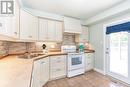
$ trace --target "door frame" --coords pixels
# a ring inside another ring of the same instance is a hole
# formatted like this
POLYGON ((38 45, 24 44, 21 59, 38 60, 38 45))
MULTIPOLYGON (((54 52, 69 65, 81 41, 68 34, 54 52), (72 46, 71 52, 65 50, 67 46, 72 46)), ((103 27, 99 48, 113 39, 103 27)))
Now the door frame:
MULTIPOLYGON (((130 17, 126 17, 128 18, 121 19, 113 22, 108 22, 110 23, 103 24, 103 66, 104 64, 103 69, 103 74, 106 75, 107 75, 107 60, 106 53, 106 49, 107 45, 106 47, 107 38, 108 38, 106 34, 106 30, 108 26, 112 26, 117 25, 122 23, 129 22, 130 21, 130 17)), ((128 60, 129 62, 128 66, 130 66, 130 59, 128 60)), ((126 82, 125 80, 125 82, 130 84, 130 82, 126 82)), ((130 78, 130 73, 128 77, 130 78)), ((129 33, 129 37, 130 39, 130 35, 129 33)), ((130 52, 130 48, 130 45, 129 48, 129 49, 130 52)), ((130 55, 130 53, 129 52, 129 57, 130 55)), ((127 71, 130 72, 130 70, 127 71)), ((130 41, 129 42, 130 44, 130 41)))

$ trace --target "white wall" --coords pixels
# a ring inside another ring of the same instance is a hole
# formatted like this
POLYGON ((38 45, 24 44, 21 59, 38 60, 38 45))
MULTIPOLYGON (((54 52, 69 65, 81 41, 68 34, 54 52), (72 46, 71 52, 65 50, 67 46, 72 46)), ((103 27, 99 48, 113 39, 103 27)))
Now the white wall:
POLYGON ((125 12, 130 12, 130 4, 129 6, 130 0, 126 0, 121 3, 112 7, 113 8, 109 8, 109 9, 102 12, 98 14, 96 14, 96 15, 92 17, 87 19, 86 22, 86 24, 91 24, 101 21, 99 20, 103 20, 107 18, 112 16, 116 16, 121 14, 125 12))
POLYGON ((115 16, 108 19, 99 23, 94 24, 89 26, 90 38, 90 42, 95 50, 95 68, 103 71, 104 67, 104 60, 103 56, 105 55, 103 55, 104 51, 104 47, 103 49, 104 45, 103 43, 104 39, 104 34, 103 25, 106 24, 113 22, 114 22, 130 18, 130 11, 129 13, 125 13, 119 16, 116 16, 115 18, 115 16))

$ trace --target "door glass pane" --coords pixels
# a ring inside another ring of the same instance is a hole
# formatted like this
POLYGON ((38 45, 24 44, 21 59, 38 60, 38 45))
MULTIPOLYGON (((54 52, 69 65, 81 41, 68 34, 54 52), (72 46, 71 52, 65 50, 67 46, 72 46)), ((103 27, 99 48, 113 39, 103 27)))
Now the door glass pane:
POLYGON ((72 65, 77 65, 82 64, 82 58, 78 57, 76 57, 72 58, 71 62, 72 60, 72 65))
POLYGON ((126 32, 117 32, 119 33, 114 33, 110 34, 110 71, 121 75, 127 77, 128 77, 128 33, 126 32))

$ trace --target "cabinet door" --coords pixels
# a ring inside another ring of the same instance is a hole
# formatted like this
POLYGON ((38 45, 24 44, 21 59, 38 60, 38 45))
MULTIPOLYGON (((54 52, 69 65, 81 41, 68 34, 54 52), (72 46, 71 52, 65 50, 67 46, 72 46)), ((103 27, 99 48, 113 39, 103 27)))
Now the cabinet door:
POLYGON ((17 2, 15 0, 14 3, 14 16, 4 17, 0 17, 0 34, 8 36, 15 38, 19 38, 19 7, 17 2))
POLYGON ((32 76, 31 87, 41 87, 40 84, 40 61, 35 61, 34 64, 32 76))
POLYGON ((40 18, 39 19, 39 40, 42 41, 47 41, 48 37, 48 20, 40 18))
POLYGON ((66 17, 64 17, 64 25, 65 27, 64 32, 73 33, 78 33, 78 34, 82 33, 81 24, 80 25, 80 20, 72 18, 66 17))
POLYGON ((56 32, 55 27, 55 21, 49 20, 48 21, 48 41, 55 41, 56 37, 56 33, 54 32, 56 32))
POLYGON ((12 29, 9 28, 8 32, 10 29, 10 36, 14 37, 15 38, 19 38, 19 33, 20 35, 19 31, 20 33, 19 28, 19 17, 20 11, 19 6, 17 1, 15 1, 14 6, 15 6, 14 11, 14 16, 12 17, 12 21, 13 25, 12 23, 12 29))
POLYGON ((45 58, 41 60, 40 69, 40 74, 41 78, 40 81, 41 87, 47 83, 49 79, 49 58, 47 58, 49 57, 45 58))
POLYGON ((88 27, 84 26, 82 26, 82 33, 77 35, 76 35, 75 39, 77 39, 74 41, 79 42, 88 42, 89 40, 89 32, 88 27))
POLYGON ((82 26, 82 34, 80 36, 82 42, 86 42, 89 41, 89 34, 88 27, 84 26, 82 26))
POLYGON ((93 69, 94 65, 94 53, 86 53, 86 71, 93 69))
POLYGON ((37 40, 38 34, 38 18, 34 16, 33 16, 30 14, 21 9, 20 12, 20 38, 23 39, 27 40, 25 39, 30 40, 37 40))
POLYGON ((56 41, 60 42, 61 40, 62 42, 63 29, 63 23, 61 22, 56 21, 55 27, 56 35, 55 33, 56 37, 55 35, 56 41))

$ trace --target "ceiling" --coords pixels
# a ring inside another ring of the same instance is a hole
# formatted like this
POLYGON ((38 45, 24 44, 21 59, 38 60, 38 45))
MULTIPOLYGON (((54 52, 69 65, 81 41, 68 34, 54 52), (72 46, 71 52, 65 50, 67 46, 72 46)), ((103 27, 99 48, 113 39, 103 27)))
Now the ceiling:
POLYGON ((46 12, 48 12, 62 15, 69 16, 82 19, 87 19, 98 14, 107 9, 111 8, 111 7, 120 3, 123 1, 126 1, 124 0, 21 0, 24 6, 30 8, 46 12))

